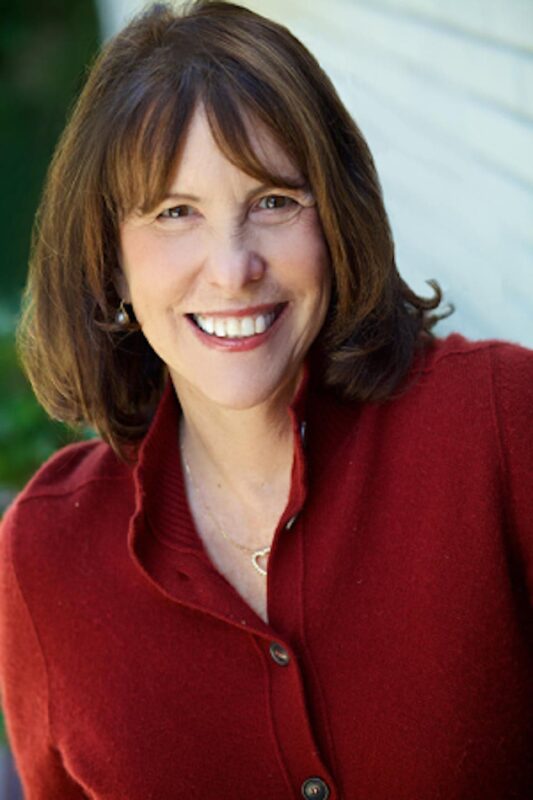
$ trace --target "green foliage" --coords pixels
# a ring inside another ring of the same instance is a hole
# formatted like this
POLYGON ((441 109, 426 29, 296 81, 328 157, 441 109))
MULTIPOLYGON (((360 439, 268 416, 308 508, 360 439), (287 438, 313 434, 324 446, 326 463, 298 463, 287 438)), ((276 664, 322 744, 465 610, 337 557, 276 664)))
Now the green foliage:
POLYGON ((0 450, 0 486, 4 490, 18 490, 35 471, 55 450, 76 438, 74 434, 61 424, 50 420, 35 399, 30 387, 21 371, 16 358, 13 334, 0 335, 0 373, 2 377, 2 392, 0 396, 0 439, 2 443, 0 450))
POLYGON ((0 198, 0 239, 2 243, 2 262, 0 272, 0 294, 4 303, 13 301, 23 284, 28 257, 31 227, 43 180, 55 143, 65 122, 68 109, 81 86, 86 65, 96 50, 99 31, 93 2, 71 2, 67 0, 49 0, 44 4, 38 0, 18 0, 14 3, 3 4, 0 20, 0 170, 3 188, 0 198))
MULTIPOLYGON (((0 269, 0 375, 0 513, 8 500, 52 452, 75 438, 64 426, 50 421, 37 403, 17 364, 11 325, 5 325, 5 309, 16 310, 26 271, 32 222, 47 166, 73 100, 83 81, 86 66, 96 49, 99 35, 95 4, 89 1, 55 0, 19 0, 2 5, 0 20, 0 170, 3 190, 0 194, 0 239, 2 246, 0 269)), ((0 743, 6 739, 0 713, 0 743)))

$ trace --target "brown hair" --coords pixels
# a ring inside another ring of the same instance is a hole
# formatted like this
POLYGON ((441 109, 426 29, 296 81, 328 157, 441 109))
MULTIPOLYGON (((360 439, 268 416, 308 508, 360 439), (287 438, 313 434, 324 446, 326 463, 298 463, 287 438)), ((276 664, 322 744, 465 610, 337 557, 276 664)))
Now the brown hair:
POLYGON ((392 236, 373 159, 364 138, 316 60, 286 28, 233 3, 199 0, 178 11, 159 3, 133 21, 105 46, 94 64, 52 160, 35 226, 29 278, 19 336, 22 359, 39 400, 52 416, 71 423, 84 422, 94 426, 119 453, 145 433, 161 394, 166 369, 139 329, 125 331, 113 322, 119 300, 113 278, 118 268, 119 223, 134 207, 151 208, 165 196, 187 126, 198 100, 203 101, 216 142, 234 164, 258 179, 279 185, 287 182, 265 170, 249 141, 244 117, 262 122, 306 178, 315 196, 331 260, 334 287, 328 317, 318 339, 324 358, 324 381, 346 396, 363 401, 382 401, 389 397, 409 369, 415 349, 440 317, 431 313, 441 302, 440 288, 433 281, 434 299, 419 298, 401 279, 396 268, 392 236))

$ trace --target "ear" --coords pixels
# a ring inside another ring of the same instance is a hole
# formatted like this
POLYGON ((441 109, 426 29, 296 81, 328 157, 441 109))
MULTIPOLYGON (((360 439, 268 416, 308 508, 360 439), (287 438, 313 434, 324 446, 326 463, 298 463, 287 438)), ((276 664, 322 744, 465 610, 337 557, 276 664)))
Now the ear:
POLYGON ((131 296, 127 279, 122 269, 120 268, 116 268, 113 273, 113 282, 118 295, 124 302, 130 304, 131 302, 131 296))

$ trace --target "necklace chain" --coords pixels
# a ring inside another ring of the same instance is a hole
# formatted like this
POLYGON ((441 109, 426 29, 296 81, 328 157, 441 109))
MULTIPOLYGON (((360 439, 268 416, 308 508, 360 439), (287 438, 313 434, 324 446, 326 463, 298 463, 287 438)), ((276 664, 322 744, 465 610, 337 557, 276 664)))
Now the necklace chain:
POLYGON ((234 547, 250 556, 251 563, 255 570, 264 578, 267 574, 267 567, 260 564, 258 559, 268 559, 271 550, 270 546, 257 549, 250 548, 236 541, 226 533, 219 521, 216 519, 194 479, 182 445, 181 450, 184 466, 193 488, 199 498, 201 503, 215 527, 219 530, 223 538, 234 547))

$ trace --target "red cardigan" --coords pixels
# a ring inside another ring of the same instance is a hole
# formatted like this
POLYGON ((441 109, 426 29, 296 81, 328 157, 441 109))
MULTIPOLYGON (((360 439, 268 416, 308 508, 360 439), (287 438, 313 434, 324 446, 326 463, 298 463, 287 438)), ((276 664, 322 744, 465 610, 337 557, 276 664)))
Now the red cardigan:
POLYGON ((134 470, 119 462, 106 444, 95 441, 65 448, 40 471, 7 514, 0 538, 0 683, 10 739, 28 799, 171 800, 182 798, 381 800, 530 800, 533 796, 532 632, 533 558, 533 353, 520 347, 493 342, 469 343, 456 335, 438 343, 420 363, 409 389, 382 406, 342 403, 312 380, 291 411, 296 429, 307 421, 306 441, 296 443, 290 499, 276 531, 268 576, 269 625, 263 623, 211 564, 194 529, 186 501, 178 453, 177 405, 171 387, 165 393, 134 470))

